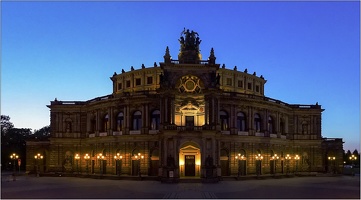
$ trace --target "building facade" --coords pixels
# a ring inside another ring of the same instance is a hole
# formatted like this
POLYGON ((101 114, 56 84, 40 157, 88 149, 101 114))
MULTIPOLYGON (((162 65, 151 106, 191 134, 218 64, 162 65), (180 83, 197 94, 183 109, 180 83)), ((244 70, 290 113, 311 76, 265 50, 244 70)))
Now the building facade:
POLYGON ((203 60, 199 50, 200 40, 197 32, 186 30, 179 39, 180 49, 177 60, 173 60, 167 46, 164 57, 164 61, 149 67, 142 65, 140 69, 131 68, 128 72, 115 73, 110 78, 113 84, 112 94, 85 101, 61 101, 56 99, 50 103, 51 138, 46 142, 27 141, 27 171, 35 170, 37 166, 41 173, 54 172, 73 172, 78 171, 96 174, 114 174, 136 176, 140 174, 165 178, 178 178, 191 176, 204 178, 224 176, 262 174, 309 172, 342 172, 343 141, 339 138, 333 139, 323 138, 321 126, 323 108, 319 104, 312 105, 290 104, 264 96, 266 79, 262 76, 235 69, 226 69, 224 65, 217 64, 213 47, 207 60, 203 60), (40 161, 34 160, 34 155, 40 153, 45 157, 40 161))

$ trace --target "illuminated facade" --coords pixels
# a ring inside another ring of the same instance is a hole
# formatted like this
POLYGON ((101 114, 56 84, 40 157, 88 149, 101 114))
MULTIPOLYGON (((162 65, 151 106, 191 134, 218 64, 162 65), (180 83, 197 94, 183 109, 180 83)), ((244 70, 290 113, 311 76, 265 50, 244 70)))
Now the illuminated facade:
POLYGON ((91 174, 117 174, 133 176, 144 175, 168 178, 179 178, 191 176, 200 178, 240 175, 305 172, 326 172, 332 169, 341 172, 343 149, 342 139, 326 139, 321 136, 321 113, 325 110, 319 105, 301 105, 290 104, 264 96, 265 85, 266 81, 262 75, 250 74, 246 70, 242 72, 235 69, 226 69, 224 65, 217 64, 213 47, 207 60, 203 60, 199 50, 200 41, 197 32, 184 31, 179 39, 181 48, 177 60, 173 60, 167 46, 163 62, 150 67, 143 67, 126 72, 116 73, 110 78, 113 83, 113 94, 86 101, 61 101, 56 99, 49 104, 51 123, 51 136, 50 141, 39 142, 27 141, 27 171, 34 170, 34 156, 39 152, 44 155, 40 172, 87 172, 91 174), (334 161, 327 160, 329 156, 336 157, 334 161))

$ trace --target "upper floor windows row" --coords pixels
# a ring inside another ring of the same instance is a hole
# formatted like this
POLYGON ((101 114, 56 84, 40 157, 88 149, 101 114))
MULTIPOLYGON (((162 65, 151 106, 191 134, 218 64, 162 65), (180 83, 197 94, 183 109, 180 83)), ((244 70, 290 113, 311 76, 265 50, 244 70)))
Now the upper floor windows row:
MULTIPOLYGON (((122 82, 118 82, 117 85, 117 90, 121 90, 123 89, 130 88, 132 87, 131 80, 125 80, 124 83, 122 82), (125 84, 125 87, 122 86, 124 86, 123 84, 125 84)), ((144 79, 146 80, 145 83, 146 85, 150 85, 154 84, 154 80, 153 76, 148 76, 144 79)), ((142 78, 135 78, 133 83, 135 87, 143 85, 142 84, 142 78)))
MULTIPOLYGON (((268 117, 266 125, 268 127, 263 128, 263 121, 260 114, 256 113, 253 117, 253 128, 256 132, 260 132, 266 130, 267 130, 269 134, 274 134, 275 132, 275 123, 274 119, 270 116, 268 117)), ((235 125, 238 131, 246 131, 251 127, 248 127, 248 121, 246 115, 242 112, 238 112, 236 116, 236 120, 235 125)), ((220 114, 220 122, 221 130, 225 130, 223 131, 229 130, 229 116, 227 112, 222 110, 219 114, 220 114)), ((281 119, 280 122, 279 130, 283 135, 285 132, 285 124, 283 119, 281 119)))
MULTIPOLYGON (((102 119, 100 119, 103 123, 99 123, 99 127, 97 129, 97 122, 96 118, 91 119, 90 132, 94 132, 97 130, 102 131, 106 131, 110 129, 112 129, 111 126, 109 116, 107 113, 102 119)), ((135 111, 132 116, 129 124, 131 130, 141 130, 141 129, 143 125, 143 120, 142 112, 140 111, 135 111)), ((150 129, 151 130, 159 130, 160 124, 160 111, 158 110, 154 110, 149 117, 150 125, 149 123, 150 129)), ((120 111, 116 117, 115 122, 113 125, 113 130, 116 131, 123 131, 125 126, 124 113, 120 111)))

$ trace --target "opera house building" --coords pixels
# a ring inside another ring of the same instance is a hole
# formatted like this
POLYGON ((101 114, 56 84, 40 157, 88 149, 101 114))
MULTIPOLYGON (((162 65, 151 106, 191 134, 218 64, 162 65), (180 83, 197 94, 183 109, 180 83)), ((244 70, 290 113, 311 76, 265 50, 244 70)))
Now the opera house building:
POLYGON ((341 138, 326 138, 322 136, 322 113, 324 109, 317 103, 311 105, 297 104, 290 104, 264 95, 266 79, 246 70, 239 71, 236 67, 229 69, 223 64, 217 64, 214 48, 210 49, 208 58, 203 60, 199 49, 201 41, 197 32, 184 30, 179 39, 180 49, 176 59, 172 59, 169 48, 165 48, 164 61, 148 66, 143 65, 138 68, 115 73, 110 77, 113 89, 111 94, 85 101, 65 101, 56 99, 50 102, 50 116, 51 138, 46 141, 27 141, 27 171, 39 170, 41 174, 59 172, 72 174, 78 171, 82 173, 127 176, 141 176, 156 177, 160 180, 179 179, 183 177, 191 177, 203 179, 219 179, 223 177, 312 172, 329 173, 342 173, 343 142, 341 138), (42 155, 42 159, 34 159, 37 154, 42 155))

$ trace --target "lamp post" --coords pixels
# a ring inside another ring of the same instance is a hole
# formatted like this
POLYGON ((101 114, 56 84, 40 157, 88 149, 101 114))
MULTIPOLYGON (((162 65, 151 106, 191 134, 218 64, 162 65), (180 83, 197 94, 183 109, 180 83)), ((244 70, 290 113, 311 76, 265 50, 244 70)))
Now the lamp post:
POLYGON ((116 173, 119 177, 121 173, 122 161, 122 155, 121 157, 120 153, 117 153, 114 157, 114 158, 116 161, 116 173))
POLYGON ((352 175, 355 176, 354 167, 355 166, 354 163, 357 159, 357 156, 353 155, 352 155, 348 158, 351 160, 352 168, 352 175))
POLYGON ((79 169, 78 164, 79 166, 79 160, 80 158, 79 154, 76 154, 75 157, 77 168, 77 172, 79 175, 79 169))
POLYGON ((329 162, 330 161, 332 167, 332 171, 331 169, 332 173, 335 173, 335 157, 328 157, 329 162))
POLYGON ((278 154, 273 154, 275 155, 271 157, 271 160, 274 160, 274 177, 276 175, 277 165, 277 161, 279 158, 280 157, 276 155, 278 154))
POLYGON ((243 165, 244 167, 243 163, 246 158, 244 155, 239 154, 235 157, 236 159, 237 161, 238 159, 238 179, 241 174, 241 176, 246 175, 242 172, 244 171, 243 165))
POLYGON ((97 158, 99 162, 100 171, 101 177, 103 175, 102 164, 104 163, 102 161, 104 160, 104 156, 100 153, 97 157, 97 158))
POLYGON ((295 158, 296 164, 296 170, 295 174, 297 174, 298 170, 298 162, 300 158, 296 153, 294 160, 295 158))
POLYGON ((259 155, 256 155, 256 163, 257 161, 256 167, 256 171, 258 177, 261 173, 261 164, 263 157, 261 154, 257 154, 259 155))
POLYGON ((84 158, 86 161, 86 166, 87 176, 89 173, 88 163, 90 158, 91 157, 87 154, 85 154, 84 158))
POLYGON ((18 158, 18 154, 17 156, 14 152, 11 156, 10 154, 10 157, 13 161, 13 175, 15 176, 16 167, 16 163, 15 162, 18 158))
POLYGON ((138 174, 141 180, 141 165, 140 167, 141 163, 141 159, 145 158, 143 157, 145 156, 141 155, 141 153, 138 153, 138 155, 135 155, 135 159, 139 161, 138 168, 138 174))
POLYGON ((289 171, 289 162, 291 158, 289 154, 286 154, 286 158, 285 156, 286 162, 286 166, 287 164, 286 169, 286 175, 288 175, 289 171))
POLYGON ((36 160, 39 160, 39 163, 41 159, 42 161, 43 157, 39 152, 38 154, 34 156, 35 160, 36 172, 38 178, 39 176, 39 169, 40 171, 39 166, 37 163, 38 161, 36 160))
MULTIPOLYGON (((10 154, 10 157, 13 161, 13 181, 16 181, 15 172, 16 174, 16 162, 15 162, 18 158, 18 154, 17 156, 14 152, 11 156, 10 154)), ((19 167, 20 169, 20 166, 19 167)))

